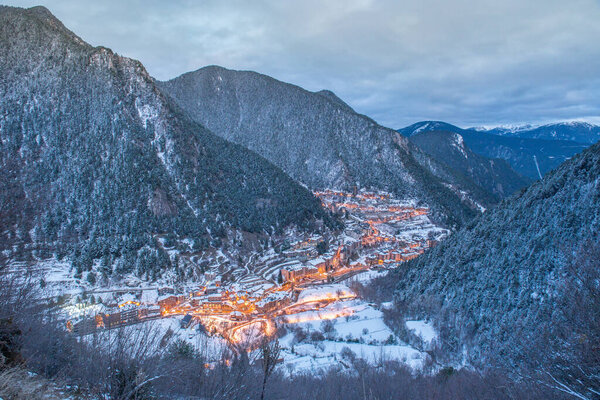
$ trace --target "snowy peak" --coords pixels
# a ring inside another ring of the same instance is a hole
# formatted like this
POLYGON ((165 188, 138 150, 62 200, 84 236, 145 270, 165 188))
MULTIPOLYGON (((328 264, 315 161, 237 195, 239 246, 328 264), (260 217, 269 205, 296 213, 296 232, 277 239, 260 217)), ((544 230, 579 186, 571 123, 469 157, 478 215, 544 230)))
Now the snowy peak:
POLYGON ((542 125, 528 125, 502 126, 491 128, 468 128, 471 131, 485 132, 491 134, 502 136, 536 139, 555 140, 566 140, 591 144, 600 140, 600 126, 581 121, 569 121, 542 125))
POLYGON ((463 129, 453 125, 438 121, 422 121, 398 130, 402 134, 407 136, 440 130, 460 134, 469 148, 479 155, 493 159, 505 159, 515 171, 534 180, 539 178, 538 167, 542 175, 556 167, 569 158, 586 148, 591 142, 600 140, 600 127, 588 123, 574 121, 540 126, 528 125, 520 125, 497 127, 486 127, 463 129))

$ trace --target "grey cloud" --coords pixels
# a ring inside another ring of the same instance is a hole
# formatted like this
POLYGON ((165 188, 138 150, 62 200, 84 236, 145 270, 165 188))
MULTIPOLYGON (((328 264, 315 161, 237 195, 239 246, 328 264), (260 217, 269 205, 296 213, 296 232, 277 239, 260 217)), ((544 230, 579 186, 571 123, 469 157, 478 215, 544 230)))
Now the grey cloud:
POLYGON ((72 30, 94 45, 105 45, 122 54, 141 60, 157 79, 167 79, 212 63, 235 69, 252 69, 312 90, 331 89, 357 110, 390 127, 400 127, 422 119, 441 119, 464 126, 503 123, 536 122, 577 118, 598 119, 600 115, 600 26, 600 2, 591 0, 556 1, 552 0, 513 0, 497 1, 435 0, 385 1, 356 0, 320 1, 315 0, 295 1, 261 0, 257 1, 120 1, 85 2, 70 0, 9 1, 17 6, 45 5, 72 30))

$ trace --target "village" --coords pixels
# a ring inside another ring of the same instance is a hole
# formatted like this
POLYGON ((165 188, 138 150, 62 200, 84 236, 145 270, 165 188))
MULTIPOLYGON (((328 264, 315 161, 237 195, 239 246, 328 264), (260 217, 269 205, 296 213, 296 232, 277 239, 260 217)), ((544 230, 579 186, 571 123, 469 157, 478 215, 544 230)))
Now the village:
POLYGON ((252 267, 224 274, 212 269, 205 272, 199 285, 192 290, 177 293, 175 288, 167 287, 135 290, 113 297, 112 301, 105 301, 99 312, 92 316, 88 314, 68 321, 68 329, 82 336, 100 329, 107 329, 163 318, 180 318, 180 328, 185 329, 193 327, 204 334, 221 337, 233 345, 239 345, 273 333, 278 326, 295 320, 290 316, 324 308, 333 303, 341 303, 354 299, 356 295, 340 283, 370 271, 384 271, 400 267, 405 262, 418 256, 447 235, 447 231, 429 222, 427 208, 396 200, 387 193, 323 191, 315 193, 324 206, 344 219, 345 229, 339 236, 325 240, 318 236, 305 237, 279 252, 270 252, 254 260, 252 267))

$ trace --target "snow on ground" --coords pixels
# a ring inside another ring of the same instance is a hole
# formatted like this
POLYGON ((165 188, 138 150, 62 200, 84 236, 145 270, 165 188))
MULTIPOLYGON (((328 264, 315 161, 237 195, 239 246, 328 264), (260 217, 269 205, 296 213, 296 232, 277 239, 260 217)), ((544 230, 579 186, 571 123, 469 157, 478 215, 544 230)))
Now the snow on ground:
POLYGON ((334 367, 348 368, 351 362, 342 356, 342 349, 347 348, 354 353, 357 358, 361 358, 374 366, 379 366, 386 361, 395 360, 402 362, 414 369, 421 369, 426 356, 409 346, 403 345, 372 345, 357 343, 348 343, 325 340, 316 345, 310 344, 299 344, 294 346, 292 351, 287 348, 283 350, 282 355, 284 359, 282 370, 290 375, 294 373, 314 373, 334 367))
POLYGON ((152 353, 156 354, 168 352, 171 345, 181 339, 190 344, 209 362, 215 362, 220 360, 222 355, 227 348, 227 342, 219 336, 210 336, 198 330, 197 324, 185 329, 181 327, 181 316, 145 321, 141 323, 119 328, 98 331, 93 335, 82 336, 81 339, 101 346, 105 346, 106 350, 113 349, 120 343, 127 343, 126 348, 133 354, 144 349, 148 354, 152 353))
POLYGON ((288 333, 280 339, 284 362, 283 371, 289 373, 310 372, 335 366, 345 368, 349 366, 349 360, 343 358, 341 352, 346 347, 352 351, 358 358, 362 358, 374 366, 378 365, 387 360, 395 360, 404 363, 414 369, 421 369, 428 356, 409 346, 402 344, 389 328, 384 324, 381 311, 357 299, 348 301, 333 303, 318 311, 309 311, 286 317, 288 333), (308 334, 308 338, 300 342, 298 340, 299 335, 294 332, 298 327, 308 334), (313 340, 312 335, 316 332, 322 332, 326 340, 313 340), (323 332, 328 330, 324 325, 323 320, 330 320, 333 324, 333 331, 323 332))
POLYGON ((413 332, 418 336, 427 344, 431 343, 433 340, 437 338, 437 334, 431 323, 423 320, 415 320, 411 321, 406 321, 406 327, 413 332))
MULTIPOLYGON (((283 325, 287 328, 287 333, 279 339, 282 350, 283 363, 278 367, 285 374, 313 373, 333 367, 345 369, 351 368, 352 361, 348 356, 350 350, 356 358, 361 358, 376 367, 387 361, 396 360, 416 370, 422 369, 428 355, 401 342, 384 323, 381 311, 359 299, 334 302, 318 310, 311 310, 278 318, 278 324, 283 325), (299 341, 296 332, 299 328, 303 330, 305 338, 299 341), (329 320, 334 330, 326 328, 324 322, 329 320)), ((158 352, 168 350, 168 344, 182 339, 195 347, 209 362, 219 360, 227 347, 226 341, 217 335, 211 336, 198 329, 198 323, 186 329, 180 327, 181 316, 175 316, 134 325, 126 328, 133 331, 132 338, 138 338, 155 328, 158 332, 156 344, 158 352)), ((435 336, 435 332, 429 323, 422 321, 408 321, 407 326, 421 334, 424 340, 432 340, 435 336)))

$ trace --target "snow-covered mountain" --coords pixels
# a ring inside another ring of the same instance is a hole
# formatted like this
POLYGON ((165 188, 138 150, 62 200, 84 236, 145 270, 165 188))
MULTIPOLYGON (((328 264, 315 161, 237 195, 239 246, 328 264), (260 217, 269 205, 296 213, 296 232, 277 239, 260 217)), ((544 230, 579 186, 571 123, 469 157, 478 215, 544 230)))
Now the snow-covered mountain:
POLYGON ((479 208, 476 204, 491 205, 495 200, 489 193, 430 157, 397 132, 379 125, 369 118, 354 111, 334 94, 328 91, 312 92, 255 72, 230 70, 215 66, 209 66, 159 84, 160 88, 174 99, 192 118, 226 139, 255 151, 281 168, 293 178, 313 189, 332 188, 351 190, 355 187, 387 191, 399 196, 422 200, 431 206, 436 216, 450 225, 463 222, 471 218, 479 208))
POLYGON ((408 137, 422 132, 443 131, 460 133, 464 130, 452 124, 440 121, 421 121, 408 126, 397 130, 401 134, 408 137))
POLYGON ((556 378, 577 386, 586 385, 587 367, 599 373, 597 361, 585 364, 599 342, 597 322, 585 317, 593 310, 587 306, 598 299, 597 275, 600 232, 600 142, 564 163, 541 180, 476 219, 472 225, 455 233, 438 246, 412 262, 409 268, 401 272, 396 301, 412 313, 437 318, 436 324, 442 333, 442 342, 460 361, 483 365, 494 359, 508 367, 553 368, 556 378), (590 273, 596 283, 588 286, 590 273), (574 254, 585 255, 578 261, 574 254), (575 382, 580 375, 584 381, 575 382))
MULTIPOLYGON (((218 241, 230 230, 270 233, 290 225, 305 226, 327 217, 314 196, 265 159, 242 147, 226 141, 185 116, 175 104, 161 93, 140 62, 118 55, 103 47, 92 47, 66 28, 44 7, 25 9, 2 6, 0 10, 0 198, 0 241, 2 250, 62 242, 76 244, 88 241, 94 246, 88 262, 104 255, 118 256, 125 250, 133 253, 142 246, 153 246, 152 235, 166 233, 192 238, 198 250, 218 241)), ((168 257, 151 265, 159 269, 168 264, 168 257)))
POLYGON ((582 143, 591 144, 595 143, 600 140, 600 126, 580 121, 571 121, 569 122, 563 122, 541 125, 528 125, 504 126, 489 128, 469 128, 469 130, 484 132, 496 135, 523 138, 553 140, 564 140, 582 143))
POLYGON ((549 171, 557 167, 569 158, 587 148, 589 144, 565 140, 551 139, 539 139, 514 136, 508 133, 513 131, 517 128, 502 128, 503 135, 496 130, 479 128, 463 129, 448 123, 437 121, 422 121, 398 130, 402 134, 409 137, 416 134, 425 132, 442 131, 457 133, 461 135, 469 148, 479 155, 492 159, 505 159, 516 172, 531 179, 538 179, 549 171))

